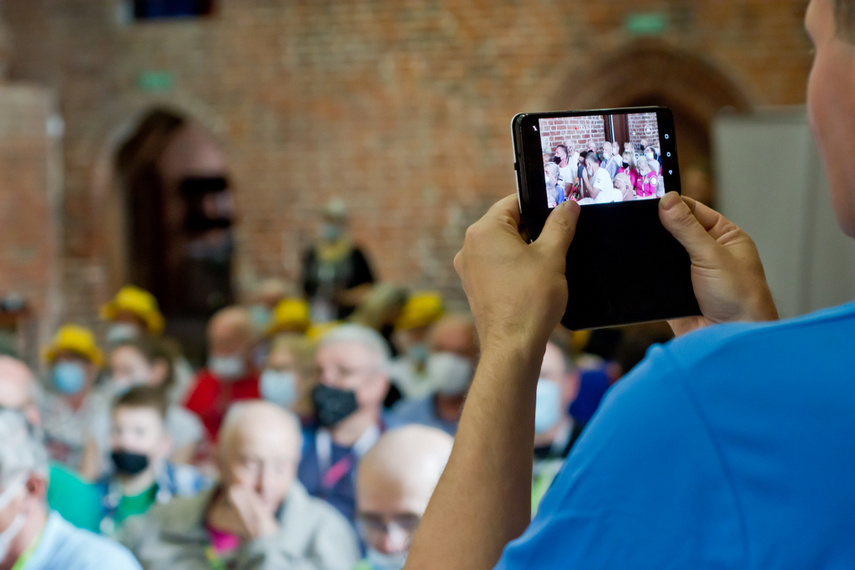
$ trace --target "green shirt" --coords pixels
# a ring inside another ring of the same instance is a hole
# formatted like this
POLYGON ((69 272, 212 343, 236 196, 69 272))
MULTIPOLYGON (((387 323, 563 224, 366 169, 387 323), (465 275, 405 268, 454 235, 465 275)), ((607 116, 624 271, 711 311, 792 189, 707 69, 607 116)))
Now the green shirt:
POLYGON ((101 493, 96 485, 88 482, 72 471, 58 464, 51 462, 49 472, 49 485, 47 495, 48 504, 51 509, 57 512, 66 520, 77 527, 100 534, 100 523, 102 518, 101 505, 101 493))
POLYGON ((141 493, 133 496, 122 496, 120 499, 114 515, 114 523, 118 526, 127 518, 145 513, 155 501, 158 487, 154 484, 141 493))

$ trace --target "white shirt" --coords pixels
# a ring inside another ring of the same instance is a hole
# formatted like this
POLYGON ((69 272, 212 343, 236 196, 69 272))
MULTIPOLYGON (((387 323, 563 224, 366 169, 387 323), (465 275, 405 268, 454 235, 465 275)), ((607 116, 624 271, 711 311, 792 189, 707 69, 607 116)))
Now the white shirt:
POLYGON ((622 201, 623 197, 620 191, 614 188, 611 178, 607 170, 603 168, 599 168, 593 176, 591 180, 592 187, 601 190, 594 200, 596 204, 619 201, 622 201))

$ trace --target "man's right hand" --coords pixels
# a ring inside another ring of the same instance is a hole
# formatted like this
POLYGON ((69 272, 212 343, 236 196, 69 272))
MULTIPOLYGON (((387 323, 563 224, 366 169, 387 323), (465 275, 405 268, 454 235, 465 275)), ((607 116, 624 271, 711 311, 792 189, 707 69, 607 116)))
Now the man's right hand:
POLYGON ((761 321, 776 320, 778 315, 755 244, 748 235, 733 223, 717 212, 691 198, 682 197, 675 192, 670 192, 661 199, 659 214, 664 227, 684 246, 690 256, 692 285, 703 316, 679 319, 668 322, 678 336, 710 324, 737 321, 761 321))

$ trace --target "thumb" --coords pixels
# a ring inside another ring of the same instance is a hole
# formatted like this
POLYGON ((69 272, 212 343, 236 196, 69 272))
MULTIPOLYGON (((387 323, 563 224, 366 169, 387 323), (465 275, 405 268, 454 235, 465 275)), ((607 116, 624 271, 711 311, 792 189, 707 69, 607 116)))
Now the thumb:
POLYGON ((554 209, 549 215, 542 231, 535 243, 539 244, 543 247, 550 249, 558 249, 565 256, 575 234, 578 218, 580 214, 580 205, 572 199, 564 202, 554 209))
POLYGON ((683 246, 689 254, 691 261, 695 263, 708 258, 710 253, 718 244, 697 219, 690 208, 676 192, 669 192, 660 200, 659 211, 660 219, 663 225, 683 246))

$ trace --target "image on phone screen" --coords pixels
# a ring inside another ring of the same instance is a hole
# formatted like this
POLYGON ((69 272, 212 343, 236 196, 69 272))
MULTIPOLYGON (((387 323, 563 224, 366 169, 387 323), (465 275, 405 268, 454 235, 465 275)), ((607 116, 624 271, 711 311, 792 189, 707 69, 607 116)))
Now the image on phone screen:
POLYGON ((537 120, 543 153, 544 177, 547 207, 552 208, 567 200, 577 201, 581 206, 659 198, 668 191, 663 177, 659 126, 656 112, 554 117, 543 117, 537 120))

